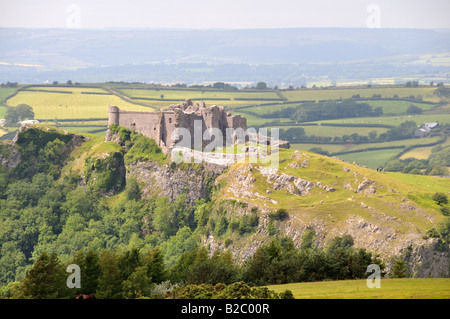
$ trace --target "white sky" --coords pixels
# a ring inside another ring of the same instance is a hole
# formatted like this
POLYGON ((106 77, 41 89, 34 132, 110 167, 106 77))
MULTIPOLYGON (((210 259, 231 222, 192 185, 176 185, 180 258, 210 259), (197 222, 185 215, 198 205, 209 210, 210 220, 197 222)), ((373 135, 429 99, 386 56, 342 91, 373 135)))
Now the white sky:
POLYGON ((275 28, 298 27, 368 27, 368 20, 374 12, 368 9, 372 3, 379 9, 379 13, 375 18, 381 28, 450 28, 450 0, 279 0, 152 0, 148 1, 136 0, 0 0, 0 27, 55 28, 75 27, 88 28, 189 28, 193 29, 230 28, 275 28))

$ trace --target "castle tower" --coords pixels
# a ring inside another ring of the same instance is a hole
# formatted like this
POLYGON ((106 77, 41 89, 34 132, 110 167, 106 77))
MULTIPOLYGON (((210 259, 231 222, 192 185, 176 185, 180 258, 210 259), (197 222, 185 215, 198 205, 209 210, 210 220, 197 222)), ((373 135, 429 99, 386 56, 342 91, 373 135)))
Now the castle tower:
POLYGON ((118 107, 110 105, 108 109, 108 113, 109 117, 108 120, 108 125, 110 125, 114 124, 119 125, 119 117, 120 111, 118 107))

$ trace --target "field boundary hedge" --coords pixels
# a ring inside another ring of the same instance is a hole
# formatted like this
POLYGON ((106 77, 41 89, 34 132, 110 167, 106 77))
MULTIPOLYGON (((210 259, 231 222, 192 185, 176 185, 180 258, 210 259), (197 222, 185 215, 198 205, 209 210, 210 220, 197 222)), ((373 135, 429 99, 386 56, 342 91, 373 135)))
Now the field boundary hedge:
MULTIPOLYGON (((289 101, 289 100, 279 103, 268 103, 256 105, 252 105, 235 107, 232 109, 240 110, 257 106, 263 106, 292 104, 305 103, 325 102, 328 101, 341 101, 346 99, 321 99, 319 100, 297 100, 289 101)), ((357 102, 360 101, 402 101, 423 104, 435 105, 439 105, 442 103, 428 101, 408 99, 406 98, 373 98, 367 97, 369 98, 348 98, 357 102)), ((252 99, 255 100, 257 99, 252 99)))
POLYGON ((403 145, 393 145, 395 146, 377 147, 371 147, 363 149, 354 150, 338 152, 331 153, 330 156, 334 156, 347 154, 363 152, 368 151, 373 151, 384 150, 401 148, 405 148, 407 146, 403 145))
POLYGON ((320 123, 321 126, 325 126, 342 127, 364 127, 383 128, 394 128, 397 126, 385 124, 373 124, 353 123, 320 123))
MULTIPOLYGON (((79 122, 86 121, 84 122, 93 121, 108 121, 108 118, 78 118, 76 119, 56 119, 57 122, 79 122)), ((39 120, 41 122, 55 122, 55 119, 36 119, 39 120)))
POLYGON ((419 144, 413 145, 407 147, 393 158, 397 159, 401 157, 401 156, 405 154, 411 150, 415 148, 424 147, 428 147, 437 145, 445 142, 447 138, 447 136, 445 135, 439 139, 435 142, 427 143, 423 144, 419 144))

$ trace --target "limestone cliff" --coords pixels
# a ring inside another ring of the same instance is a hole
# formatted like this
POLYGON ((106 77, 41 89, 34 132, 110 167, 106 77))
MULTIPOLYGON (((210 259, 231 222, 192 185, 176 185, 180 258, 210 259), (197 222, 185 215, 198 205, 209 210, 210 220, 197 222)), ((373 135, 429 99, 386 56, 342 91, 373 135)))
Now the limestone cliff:
POLYGON ((420 181, 422 186, 405 183, 390 174, 377 173, 372 170, 315 154, 296 151, 284 159, 278 169, 255 164, 236 164, 218 178, 215 183, 221 187, 216 197, 216 212, 225 210, 227 214, 213 213, 214 218, 225 218, 229 224, 239 216, 258 212, 259 222, 253 233, 238 237, 233 231, 219 234, 213 228, 204 235, 204 244, 215 249, 231 249, 239 260, 252 254, 262 242, 269 240, 273 236, 289 236, 298 247, 306 230, 314 230, 318 246, 323 248, 332 237, 349 234, 354 238, 355 246, 379 254, 389 267, 395 258, 402 257, 409 265, 412 276, 420 277, 440 277, 449 275, 450 260, 447 242, 445 249, 436 249, 438 239, 427 237, 427 231, 437 225, 444 217, 439 211, 438 207, 431 209, 432 203, 424 203, 412 194, 421 194, 426 198, 423 187, 427 188, 441 182, 443 187, 447 187, 448 181, 429 178, 420 181), (281 220, 274 220, 270 214, 281 208, 285 208, 289 216, 281 220))

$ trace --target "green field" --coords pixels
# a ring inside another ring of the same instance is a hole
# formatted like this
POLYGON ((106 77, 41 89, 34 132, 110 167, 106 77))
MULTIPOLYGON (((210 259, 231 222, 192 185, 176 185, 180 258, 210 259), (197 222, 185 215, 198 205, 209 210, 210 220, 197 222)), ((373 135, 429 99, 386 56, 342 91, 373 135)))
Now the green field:
POLYGON ((163 99, 175 99, 184 100, 188 98, 192 100, 196 100, 209 99, 213 100, 218 99, 232 100, 242 98, 251 100, 268 99, 275 99, 279 100, 280 98, 275 92, 271 91, 252 92, 240 91, 225 91, 219 90, 215 91, 209 90, 195 90, 181 89, 177 90, 163 89, 118 89, 121 93, 127 96, 135 98, 150 98, 161 99, 161 95, 165 95, 163 99))
POLYGON ((374 148, 395 147, 393 146, 403 147, 401 146, 408 147, 414 145, 433 143, 438 141, 440 137, 426 137, 422 138, 417 138, 401 140, 378 143, 349 144, 315 144, 305 143, 291 144, 291 148, 295 149, 304 150, 308 150, 314 147, 319 147, 331 153, 332 153, 363 150, 369 148, 374 148))
POLYGON ((432 109, 435 105, 425 103, 415 102, 400 100, 396 101, 396 100, 373 100, 369 101, 365 101, 364 103, 368 103, 373 108, 382 107, 384 114, 388 114, 395 113, 393 114, 405 113, 410 105, 414 105, 424 110, 428 110, 432 109))
POLYGON ((345 154, 337 155, 336 156, 341 159, 348 162, 366 166, 373 169, 384 166, 387 161, 392 157, 398 154, 401 149, 385 149, 387 150, 382 150, 366 151, 354 153, 345 154))
POLYGON ((7 107, 6 109, 6 106, 0 105, 0 118, 3 119, 5 115, 6 111, 7 107))
POLYGON ((418 125, 428 122, 433 122, 437 121, 441 124, 450 123, 450 114, 424 114, 420 115, 404 115, 390 116, 370 117, 343 119, 339 119, 319 121, 314 123, 328 123, 351 124, 380 124, 397 126, 406 121, 414 121, 418 125))
POLYGON ((105 135, 107 128, 106 124, 105 126, 101 127, 97 126, 58 126, 58 128, 69 132, 78 133, 90 133, 98 135, 105 135))
MULTIPOLYGON (((430 110, 434 108, 435 104, 424 103, 407 101, 408 100, 402 100, 374 100, 360 101, 360 103, 365 103, 369 104, 373 108, 381 107, 384 114, 396 114, 405 113, 408 107, 412 104, 419 107, 425 111, 430 110)), ((279 104, 262 105, 258 105, 246 107, 239 108, 236 112, 243 112, 241 113, 251 112, 260 115, 266 114, 281 110, 285 108, 293 108, 297 107, 300 103, 277 103, 279 104)))
POLYGON ((379 135, 387 131, 387 128, 371 127, 350 127, 352 126, 344 127, 346 126, 340 127, 336 126, 336 127, 318 125, 316 126, 309 126, 307 125, 303 126, 300 124, 295 126, 278 126, 274 125, 273 128, 278 128, 286 130, 290 128, 300 127, 304 129, 306 135, 324 136, 329 136, 333 137, 335 136, 350 135, 356 133, 360 135, 368 136, 369 132, 375 131, 379 135))
POLYGON ((368 288, 365 280, 327 281, 322 282, 300 283, 267 286, 269 289, 279 293, 287 289, 291 290, 296 299, 446 299, 450 298, 450 279, 446 278, 429 278, 425 279, 381 279, 381 288, 368 288))
POLYGON ((2 105, 2 103, 9 95, 13 94, 16 90, 16 88, 0 88, 0 105, 2 105))
MULTIPOLYGON (((152 111, 152 109, 139 105, 133 104, 123 100, 117 96, 113 95, 87 94, 80 94, 89 90, 86 88, 70 88, 71 94, 64 93, 21 91, 15 96, 11 98, 7 101, 7 105, 12 106, 16 106, 23 103, 32 106, 35 113, 35 119, 78 119, 101 118, 108 118, 108 105, 115 105, 124 110, 137 111, 152 111)), ((102 92, 107 93, 104 89, 102 92)))
POLYGON ((163 109, 172 104, 177 104, 186 99, 190 99, 195 102, 203 101, 208 105, 222 105, 228 107, 234 107, 268 103, 265 99, 272 100, 282 100, 275 91, 265 91, 257 92, 241 91, 204 90, 182 89, 117 89, 115 90, 131 99, 135 102, 163 109))
POLYGON ((396 87, 384 87, 380 88, 376 87, 371 88, 338 88, 316 89, 306 89, 287 91, 282 91, 282 95, 290 101, 309 100, 346 99, 358 94, 363 98, 370 98, 375 94, 379 94, 384 98, 393 98, 395 94, 400 98, 412 96, 422 95, 423 101, 439 102, 439 98, 432 92, 437 89, 433 87, 420 87, 416 88, 396 87))

